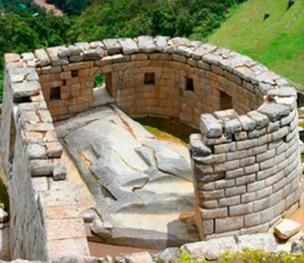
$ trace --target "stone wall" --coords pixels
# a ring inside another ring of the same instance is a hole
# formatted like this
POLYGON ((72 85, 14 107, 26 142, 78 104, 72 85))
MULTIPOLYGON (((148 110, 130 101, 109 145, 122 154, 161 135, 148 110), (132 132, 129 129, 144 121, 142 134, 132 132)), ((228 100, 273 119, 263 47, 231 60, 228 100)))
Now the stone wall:
POLYGON ((100 73, 104 74, 108 81, 107 85, 114 102, 133 117, 141 117, 150 115, 164 117, 173 117, 191 126, 198 127, 200 114, 227 108, 227 103, 220 98, 222 94, 231 99, 231 104, 240 114, 255 108, 262 103, 261 95, 255 91, 254 85, 231 72, 223 70, 217 64, 208 63, 218 57, 228 57, 236 65, 240 63, 254 63, 249 60, 245 62, 243 57, 223 49, 218 49, 213 46, 199 42, 192 42, 186 39, 178 38, 170 40, 164 37, 158 37, 154 39, 150 37, 140 37, 136 39, 112 39, 101 42, 79 43, 69 47, 50 48, 45 51, 34 52, 37 56, 43 52, 49 59, 37 67, 44 95, 53 118, 57 120, 67 118, 74 114, 96 106, 93 89, 95 76, 100 73), (60 88, 61 94, 60 99, 51 100, 50 92, 56 88, 60 88), (145 83, 145 74, 154 74, 154 83, 145 83), (187 90, 187 81, 193 82, 193 90, 187 90), (205 60, 201 60, 203 55, 205 60))
POLYGON ((12 257, 46 260, 77 253, 86 257, 88 250, 83 223, 77 208, 77 196, 66 179, 66 169, 62 157, 62 148, 54 131, 53 120, 66 119, 78 113, 107 102, 114 102, 132 116, 150 116, 173 117, 187 124, 201 129, 201 134, 191 135, 191 149, 194 172, 195 205, 197 225, 202 239, 231 234, 241 234, 265 231, 282 216, 289 207, 298 205, 301 169, 298 137, 295 89, 284 79, 248 58, 231 51, 200 42, 179 38, 155 37, 139 37, 135 39, 108 39, 101 41, 35 50, 26 54, 6 54, 5 89, 1 129, 1 155, 8 180, 11 209, 11 221, 12 257), (103 73, 106 79, 107 99, 96 100, 94 88, 95 75, 103 73))
POLYGON ((35 68, 26 65, 19 55, 7 54, 5 58, 5 81, 4 102, 1 127, 1 154, 7 177, 7 182, 10 201, 10 228, 11 258, 35 259, 45 261, 63 256, 78 254, 83 255, 88 254, 88 249, 84 225, 74 197, 69 189, 69 184, 65 181, 66 175, 65 165, 61 159, 63 150, 55 132, 52 119, 43 97, 35 68))
POLYGON ((256 111, 251 111, 243 115, 238 115, 234 110, 220 111, 211 114, 203 114, 200 119, 201 134, 193 134, 191 138, 192 156, 195 180, 196 198, 196 210, 197 224, 200 231, 201 238, 207 239, 228 234, 248 234, 267 231, 271 226, 284 216, 284 212, 293 207, 299 205, 302 168, 300 157, 297 113, 296 104, 296 93, 294 89, 280 86, 268 91, 265 101, 256 111))

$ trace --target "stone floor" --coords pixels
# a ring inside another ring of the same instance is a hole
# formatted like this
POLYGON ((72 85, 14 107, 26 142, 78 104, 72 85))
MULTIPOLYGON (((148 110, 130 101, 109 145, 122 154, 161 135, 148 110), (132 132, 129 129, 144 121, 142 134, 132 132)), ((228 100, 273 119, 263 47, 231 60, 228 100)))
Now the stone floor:
POLYGON ((124 246, 130 246, 157 249, 163 249, 168 246, 178 246, 184 243, 198 241, 198 236, 194 221, 193 208, 193 197, 194 193, 189 153, 186 146, 164 141, 160 142, 138 123, 134 121, 116 107, 101 107, 92 111, 81 114, 71 119, 56 124, 56 131, 65 147, 65 156, 68 172, 68 179, 73 183, 80 193, 81 210, 94 214, 88 225, 88 235, 90 240, 124 246))

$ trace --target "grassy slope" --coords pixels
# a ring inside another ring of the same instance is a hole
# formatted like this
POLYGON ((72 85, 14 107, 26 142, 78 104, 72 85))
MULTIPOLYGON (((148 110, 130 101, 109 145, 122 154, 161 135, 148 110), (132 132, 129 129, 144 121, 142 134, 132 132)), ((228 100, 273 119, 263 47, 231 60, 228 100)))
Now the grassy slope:
POLYGON ((304 0, 297 0, 293 7, 286 11, 287 4, 287 0, 249 0, 232 10, 227 20, 223 23, 219 29, 209 36, 209 42, 234 50, 249 56, 267 66, 274 71, 292 80, 300 89, 304 91, 304 0), (263 21, 264 13, 271 13, 271 16, 265 21, 263 21))

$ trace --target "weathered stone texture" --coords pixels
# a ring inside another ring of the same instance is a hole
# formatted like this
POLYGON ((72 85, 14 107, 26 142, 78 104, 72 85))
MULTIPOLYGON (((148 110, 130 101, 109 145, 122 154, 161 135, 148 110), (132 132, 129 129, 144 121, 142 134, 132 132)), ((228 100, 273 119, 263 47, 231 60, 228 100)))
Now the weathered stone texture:
POLYGON ((58 231, 66 225, 79 223, 77 216, 71 221, 61 218, 63 225, 54 224, 44 225, 47 216, 42 210, 50 204, 42 202, 41 193, 54 194, 45 181, 64 180, 67 172, 62 159, 62 148, 54 131, 52 120, 61 120, 104 103, 97 100, 99 94, 94 89, 95 76, 100 73, 105 75, 107 93, 111 100, 133 117, 154 116, 175 118, 184 123, 200 129, 202 134, 191 136, 191 149, 195 176, 197 223, 202 238, 210 238, 218 235, 259 232, 270 227, 280 214, 297 203, 299 199, 299 179, 301 172, 296 106, 296 91, 287 81, 250 59, 225 49, 183 38, 176 38, 141 36, 134 39, 112 39, 37 50, 31 53, 5 55, 4 100, 1 124, 1 147, 4 170, 10 180, 11 201, 11 238, 15 245, 11 252, 14 257, 35 258, 43 260, 64 255, 70 246, 81 254, 88 253, 84 235, 71 231, 70 235, 58 240, 52 231, 58 231), (221 111, 232 107, 236 110, 221 111), (45 231, 48 226, 51 230, 45 231))

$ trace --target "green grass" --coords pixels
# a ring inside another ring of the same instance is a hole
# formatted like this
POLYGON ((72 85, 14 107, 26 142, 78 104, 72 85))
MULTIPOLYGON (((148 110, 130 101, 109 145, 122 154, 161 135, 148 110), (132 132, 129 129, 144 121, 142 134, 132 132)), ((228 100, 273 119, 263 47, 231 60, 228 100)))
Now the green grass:
POLYGON ((287 0, 248 0, 248 1, 234 8, 230 13, 226 21, 222 24, 220 28, 213 33, 208 37, 208 41, 217 45, 228 48, 249 56, 267 66, 273 71, 282 75, 293 81, 298 88, 304 91, 304 0, 298 0, 287 12, 287 0), (263 22, 264 13, 270 13, 270 17, 263 22))

